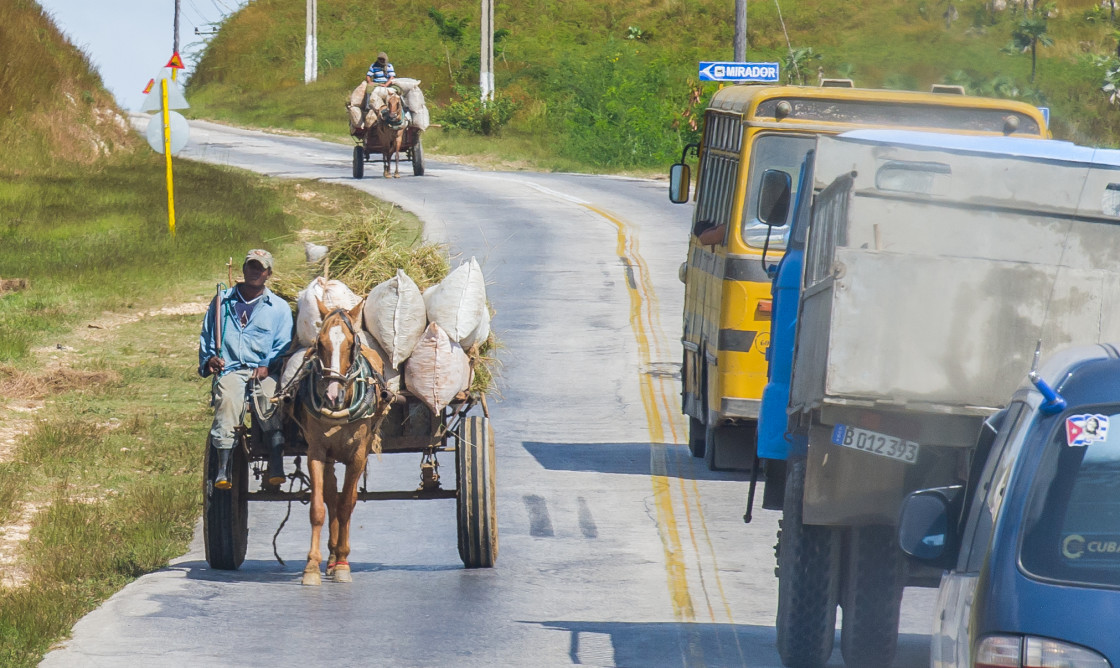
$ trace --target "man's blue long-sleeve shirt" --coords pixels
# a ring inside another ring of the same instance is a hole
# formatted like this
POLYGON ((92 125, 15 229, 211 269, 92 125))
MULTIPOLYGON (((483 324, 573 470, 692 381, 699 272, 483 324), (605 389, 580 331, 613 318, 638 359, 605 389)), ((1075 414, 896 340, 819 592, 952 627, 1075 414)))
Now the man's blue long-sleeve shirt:
MULTIPOLYGON (((279 358, 288 350, 292 339, 293 317, 289 304, 266 288, 244 328, 234 315, 232 304, 238 298, 233 287, 222 292, 221 307, 223 311, 221 357, 226 363, 221 375, 240 369, 249 369, 266 366, 276 372, 279 358)), ((218 346, 214 335, 215 321, 215 302, 211 301, 202 328, 200 338, 198 373, 204 377, 211 375, 205 363, 218 353, 218 346)))

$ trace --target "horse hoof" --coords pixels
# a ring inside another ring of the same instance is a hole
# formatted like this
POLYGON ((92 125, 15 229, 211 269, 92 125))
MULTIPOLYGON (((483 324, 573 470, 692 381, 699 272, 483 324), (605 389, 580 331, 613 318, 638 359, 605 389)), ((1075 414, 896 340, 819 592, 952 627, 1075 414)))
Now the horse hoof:
POLYGON ((331 561, 327 563, 326 572, 326 576, 330 577, 334 574, 336 567, 336 561, 331 561))
POLYGON ((347 565, 336 565, 333 575, 333 578, 336 583, 351 583, 352 579, 350 567, 347 565))
POLYGON ((321 583, 321 577, 319 572, 317 569, 313 571, 304 571, 302 579, 302 585, 309 586, 319 586, 321 583))

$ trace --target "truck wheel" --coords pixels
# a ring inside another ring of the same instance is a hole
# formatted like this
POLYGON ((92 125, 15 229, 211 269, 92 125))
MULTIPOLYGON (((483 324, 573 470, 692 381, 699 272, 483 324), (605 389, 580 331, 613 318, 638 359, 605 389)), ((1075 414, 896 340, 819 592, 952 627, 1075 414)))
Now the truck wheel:
POLYGON ((360 146, 355 146, 353 154, 353 178, 360 179, 364 176, 364 164, 365 158, 364 147, 360 146))
POLYGON ((496 515, 495 454, 493 431, 488 418, 477 416, 463 417, 457 432, 456 461, 457 485, 458 550, 465 568, 493 567, 498 554, 498 528, 496 515))
POLYGON ((905 566, 902 555, 895 542, 895 528, 888 526, 863 526, 851 528, 847 545, 847 567, 841 599, 843 618, 841 637, 841 649, 846 665, 850 668, 871 668, 891 665, 896 651, 901 602, 905 580, 905 566))
POLYGON ((806 462, 804 458, 788 460, 786 488, 778 550, 779 591, 777 621, 777 645, 783 664, 791 668, 819 668, 827 663, 833 648, 838 590, 840 551, 835 529, 802 524, 802 515, 806 462))
POLYGON ((731 425, 713 426, 709 424, 705 432, 704 457, 708 469, 714 471, 734 470, 739 471, 749 471, 753 465, 755 450, 757 446, 757 422, 752 421, 741 425, 731 425))
POLYGON ((689 416, 689 438, 688 445, 690 453, 694 457, 704 457, 705 451, 705 425, 700 419, 689 416))
POLYGON ((237 570, 243 562, 247 547, 248 525, 248 462, 241 444, 234 445, 229 465, 232 488, 227 490, 215 489, 211 482, 217 474, 217 457, 213 447, 207 443, 203 469, 204 535, 205 557, 211 568, 222 570, 237 570))

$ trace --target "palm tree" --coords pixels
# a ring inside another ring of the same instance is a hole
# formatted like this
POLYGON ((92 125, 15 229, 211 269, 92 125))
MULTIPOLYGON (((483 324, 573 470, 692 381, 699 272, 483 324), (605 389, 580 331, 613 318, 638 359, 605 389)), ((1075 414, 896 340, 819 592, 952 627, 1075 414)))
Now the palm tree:
POLYGON ((1049 3, 1041 8, 1036 7, 1021 18, 1012 33, 1012 46, 1021 52, 1030 49, 1032 59, 1031 82, 1035 81, 1037 65, 1037 45, 1050 46, 1054 43, 1047 33, 1048 29, 1048 16, 1053 4, 1049 3))

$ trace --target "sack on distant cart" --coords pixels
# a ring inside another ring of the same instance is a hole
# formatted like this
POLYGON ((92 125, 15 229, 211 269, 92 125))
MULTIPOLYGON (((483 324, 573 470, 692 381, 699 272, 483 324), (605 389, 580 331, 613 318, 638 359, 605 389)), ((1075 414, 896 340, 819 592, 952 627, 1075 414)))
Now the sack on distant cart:
POLYGON ((363 81, 351 93, 347 100, 347 109, 349 118, 350 130, 351 135, 359 137, 364 134, 364 128, 362 124, 362 108, 365 104, 366 91, 368 86, 367 82, 363 81))

